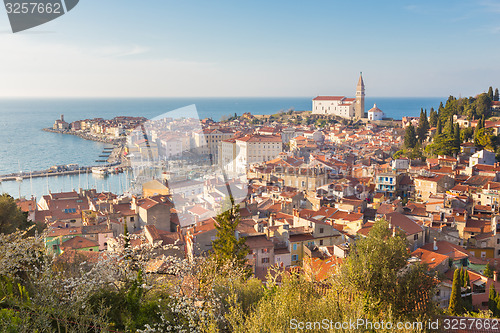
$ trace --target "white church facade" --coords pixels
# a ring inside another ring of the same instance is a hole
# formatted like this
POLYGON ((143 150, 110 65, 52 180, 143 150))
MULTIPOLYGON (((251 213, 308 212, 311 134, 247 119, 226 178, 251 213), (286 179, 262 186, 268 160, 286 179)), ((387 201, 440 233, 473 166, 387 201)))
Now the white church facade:
POLYGON ((366 118, 364 105, 365 101, 365 86, 361 75, 360 73, 355 98, 348 98, 344 96, 318 96, 312 100, 312 114, 330 115, 339 116, 345 118, 366 118))

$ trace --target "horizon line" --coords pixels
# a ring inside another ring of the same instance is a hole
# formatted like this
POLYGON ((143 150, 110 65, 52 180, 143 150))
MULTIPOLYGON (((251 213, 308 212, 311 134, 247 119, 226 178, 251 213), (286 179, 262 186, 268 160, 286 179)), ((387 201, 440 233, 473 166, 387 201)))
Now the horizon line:
MULTIPOLYGON (((318 96, 328 96, 326 95, 316 95, 314 96, 0 96, 0 99, 167 99, 206 98, 225 98, 229 99, 240 98, 310 98, 312 99, 318 96)), ((364 97, 369 99, 376 98, 446 98, 450 97, 440 96, 370 96, 368 97, 364 97)))

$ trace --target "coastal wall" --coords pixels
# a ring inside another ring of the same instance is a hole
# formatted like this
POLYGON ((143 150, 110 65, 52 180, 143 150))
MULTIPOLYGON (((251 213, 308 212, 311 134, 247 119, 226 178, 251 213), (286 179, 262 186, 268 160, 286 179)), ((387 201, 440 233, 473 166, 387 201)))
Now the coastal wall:
POLYGON ((50 128, 44 128, 41 130, 48 132, 56 133, 61 134, 67 134, 77 136, 83 139, 105 143, 113 144, 117 144, 125 142, 125 138, 118 138, 112 139, 108 137, 104 136, 100 136, 100 137, 92 135, 86 133, 63 130, 57 130, 50 128))

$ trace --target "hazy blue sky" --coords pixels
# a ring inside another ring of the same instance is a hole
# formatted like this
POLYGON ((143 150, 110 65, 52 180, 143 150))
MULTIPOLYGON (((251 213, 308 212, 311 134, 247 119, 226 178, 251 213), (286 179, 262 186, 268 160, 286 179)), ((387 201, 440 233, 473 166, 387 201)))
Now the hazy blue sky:
POLYGON ((278 0, 252 1, 80 0, 78 6, 65 15, 49 23, 21 33, 12 34, 5 9, 0 9, 0 96, 37 96, 41 97, 68 96, 310 96, 325 94, 354 95, 358 75, 362 70, 369 96, 427 96, 470 95, 485 91, 491 85, 500 87, 500 1, 487 0, 447 1, 282 1, 278 0))

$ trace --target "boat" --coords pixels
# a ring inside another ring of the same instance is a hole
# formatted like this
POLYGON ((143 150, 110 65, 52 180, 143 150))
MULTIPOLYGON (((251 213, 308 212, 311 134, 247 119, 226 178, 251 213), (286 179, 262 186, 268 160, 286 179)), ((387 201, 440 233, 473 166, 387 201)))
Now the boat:
POLYGON ((17 180, 15 181, 21 181, 19 182, 23 181, 23 177, 19 176, 18 175, 15 179, 17 180))
POLYGON ((92 173, 95 175, 102 176, 106 176, 108 173, 108 169, 104 167, 93 167, 92 169, 92 173))

